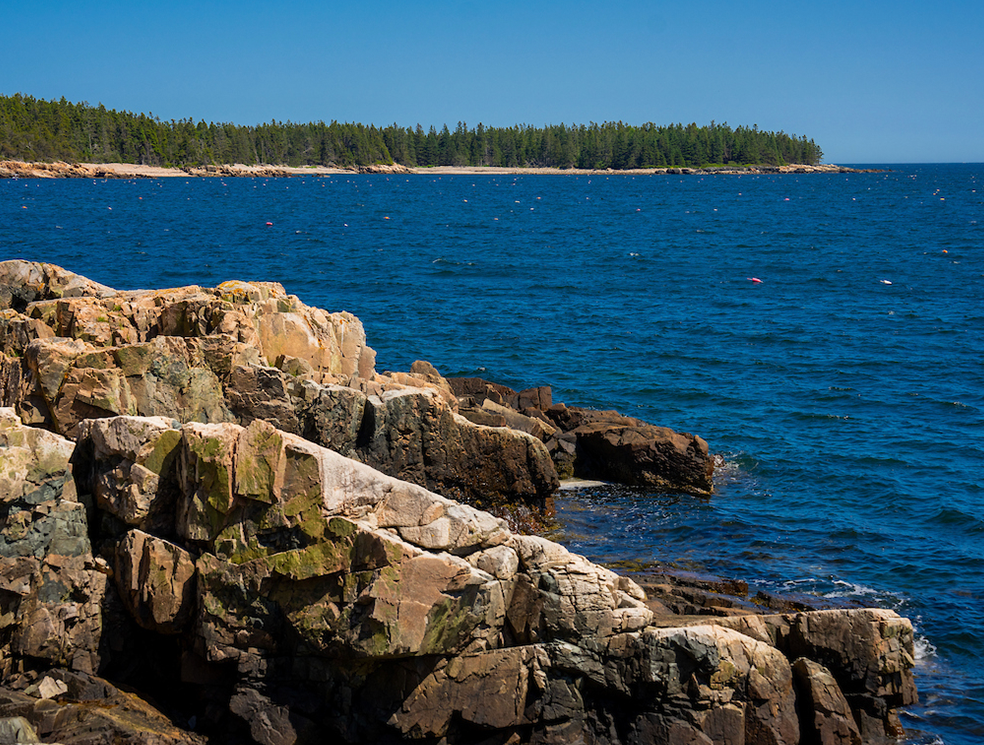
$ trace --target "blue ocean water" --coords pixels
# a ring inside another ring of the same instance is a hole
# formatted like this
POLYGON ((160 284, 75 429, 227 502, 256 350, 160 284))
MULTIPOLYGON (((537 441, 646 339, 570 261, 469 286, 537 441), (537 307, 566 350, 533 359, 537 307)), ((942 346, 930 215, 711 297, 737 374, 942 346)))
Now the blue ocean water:
POLYGON ((562 541, 595 560, 658 559, 745 579, 759 589, 813 593, 894 609, 912 619, 917 629, 921 702, 904 717, 913 743, 967 745, 984 740, 984 630, 980 619, 984 592, 984 227, 984 165, 898 165, 883 173, 763 176, 572 175, 568 176, 343 176, 266 180, 0 181, 0 257, 52 262, 119 289, 216 284, 228 279, 274 280, 311 305, 353 312, 363 320, 380 369, 406 370, 415 359, 427 359, 446 375, 479 375, 517 388, 551 384, 556 402, 611 409, 703 436, 721 460, 713 498, 612 488, 567 493, 558 500, 562 541))

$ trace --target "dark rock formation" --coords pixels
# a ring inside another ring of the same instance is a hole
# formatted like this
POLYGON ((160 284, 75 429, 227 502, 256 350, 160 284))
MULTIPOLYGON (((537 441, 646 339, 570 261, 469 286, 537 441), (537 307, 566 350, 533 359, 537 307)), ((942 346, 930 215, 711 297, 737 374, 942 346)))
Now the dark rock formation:
POLYGON ((707 496, 712 491, 714 463, 706 442, 700 437, 657 426, 610 411, 599 411, 554 404, 549 387, 539 387, 519 392, 478 378, 452 378, 447 381, 459 399, 459 413, 475 422, 491 426, 505 426, 527 432, 544 441, 561 475, 707 496))

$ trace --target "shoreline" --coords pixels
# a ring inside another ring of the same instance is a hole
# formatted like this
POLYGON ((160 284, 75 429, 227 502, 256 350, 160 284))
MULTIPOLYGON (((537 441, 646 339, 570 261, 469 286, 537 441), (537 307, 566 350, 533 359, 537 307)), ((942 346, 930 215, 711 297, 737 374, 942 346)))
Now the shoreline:
POLYGON ((345 168, 322 166, 293 167, 274 165, 254 165, 236 164, 178 168, 119 163, 87 163, 0 161, 0 178, 83 178, 102 179, 199 177, 262 178, 364 174, 405 175, 699 175, 737 175, 882 172, 880 169, 857 169, 831 164, 812 165, 792 164, 784 166, 714 167, 693 168, 685 167, 616 170, 612 169, 580 169, 500 167, 486 166, 444 166, 412 168, 397 164, 364 166, 345 168))

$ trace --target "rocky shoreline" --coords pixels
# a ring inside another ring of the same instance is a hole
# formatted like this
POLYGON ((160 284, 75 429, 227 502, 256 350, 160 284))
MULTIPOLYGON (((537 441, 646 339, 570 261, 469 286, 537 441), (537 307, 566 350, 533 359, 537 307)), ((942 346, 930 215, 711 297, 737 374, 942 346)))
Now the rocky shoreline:
POLYGON ((912 625, 891 611, 859 608, 814 609, 795 599, 748 597, 744 584, 656 568, 626 575, 595 564, 534 533, 548 518, 560 474, 711 494, 714 461, 703 439, 626 417, 554 403, 547 387, 517 391, 479 379, 446 379, 422 361, 406 372, 380 373, 358 318, 306 306, 274 283, 228 282, 216 287, 119 292, 52 265, 10 260, 0 264, 0 732, 33 732, 46 742, 186 743, 288 745, 311 742, 534 743, 879 743, 901 735, 897 710, 915 701, 912 625))
POLYGON ((265 165, 250 166, 241 164, 172 168, 117 163, 97 164, 55 162, 50 163, 11 161, 0 161, 0 178, 70 178, 115 179, 187 177, 219 177, 223 178, 321 176, 359 173, 366 174, 502 175, 511 174, 562 175, 630 174, 641 175, 719 175, 842 173, 865 173, 882 172, 877 169, 857 169, 829 164, 805 165, 688 168, 684 167, 614 170, 538 168, 462 167, 446 166, 422 168, 412 168, 400 165, 378 165, 343 168, 318 166, 300 167, 265 165))

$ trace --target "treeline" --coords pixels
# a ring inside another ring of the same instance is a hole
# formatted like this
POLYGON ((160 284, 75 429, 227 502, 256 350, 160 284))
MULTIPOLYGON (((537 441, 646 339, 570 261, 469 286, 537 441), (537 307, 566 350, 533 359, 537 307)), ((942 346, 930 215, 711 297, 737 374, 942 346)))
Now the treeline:
POLYGON ((478 166, 613 169, 712 165, 819 164, 823 151, 810 139, 745 127, 732 128, 725 124, 628 125, 621 122, 572 126, 567 125, 495 127, 457 125, 455 129, 366 125, 354 123, 271 123, 253 126, 196 122, 190 119, 163 121, 151 114, 137 114, 65 101, 44 100, 18 94, 0 97, 0 159, 33 161, 118 162, 177 167, 240 163, 249 164, 348 166, 400 163, 407 166, 478 166))

